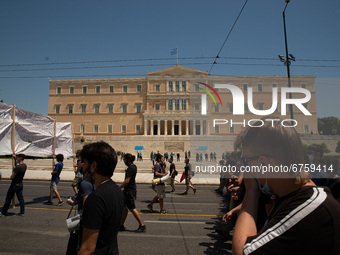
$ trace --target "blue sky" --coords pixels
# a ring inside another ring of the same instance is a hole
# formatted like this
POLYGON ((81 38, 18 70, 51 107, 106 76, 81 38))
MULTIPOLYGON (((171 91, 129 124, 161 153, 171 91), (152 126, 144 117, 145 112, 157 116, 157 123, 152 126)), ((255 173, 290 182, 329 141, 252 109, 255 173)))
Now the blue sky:
MULTIPOLYGON (((77 0, 69 1, 30 0, 0 1, 0 97, 6 104, 15 104, 19 108, 47 115, 49 83, 48 79, 90 78, 97 77, 145 76, 146 72, 150 72, 171 66, 176 63, 176 57, 169 54, 172 49, 178 47, 180 59, 179 63, 184 66, 209 72, 213 62, 242 7, 245 1, 235 0, 213 0, 157 1, 153 0, 139 1, 134 0, 118 1, 103 0, 99 1, 77 0)), ((316 84, 318 117, 335 116, 340 118, 340 35, 338 31, 340 23, 340 0, 291 0, 286 11, 286 18, 289 52, 295 56, 297 61, 291 65, 291 75, 317 75, 316 84)), ((249 0, 232 32, 220 54, 220 58, 211 70, 211 75, 286 75, 286 69, 276 56, 285 53, 282 12, 285 6, 285 0, 249 0)))

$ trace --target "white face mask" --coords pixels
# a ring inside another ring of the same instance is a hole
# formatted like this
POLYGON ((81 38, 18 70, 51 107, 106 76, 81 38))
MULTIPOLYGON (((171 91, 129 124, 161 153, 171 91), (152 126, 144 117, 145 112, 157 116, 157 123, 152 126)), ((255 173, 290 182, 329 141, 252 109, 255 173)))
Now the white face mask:
POLYGON ((310 162, 312 162, 314 159, 314 155, 310 154, 308 156, 310 162))

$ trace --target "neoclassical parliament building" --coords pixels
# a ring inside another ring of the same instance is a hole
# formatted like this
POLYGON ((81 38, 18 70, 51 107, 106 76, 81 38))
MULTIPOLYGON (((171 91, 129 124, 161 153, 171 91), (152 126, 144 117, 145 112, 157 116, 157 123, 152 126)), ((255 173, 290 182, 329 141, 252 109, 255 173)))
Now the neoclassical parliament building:
MULTIPOLYGON (((103 140, 113 145, 116 150, 133 152, 136 148, 143 149, 145 153, 152 151, 184 152, 189 150, 193 152, 200 149, 210 152, 221 149, 231 151, 233 146, 233 140, 243 127, 263 117, 254 114, 250 109, 264 110, 276 108, 272 115, 285 119, 292 119, 288 109, 286 115, 282 115, 281 101, 281 89, 287 87, 288 81, 287 77, 281 76, 211 76, 206 72, 188 68, 178 65, 157 71, 147 73, 146 77, 128 78, 50 80, 48 115, 59 122, 72 122, 73 131, 76 141, 89 142, 103 140), (215 84, 231 84, 237 87, 244 93, 244 115, 235 115, 232 95, 228 89, 223 88, 212 90, 215 84), (277 107, 273 107, 273 93, 277 89, 277 107), (252 107, 248 107, 247 100, 250 90, 252 95, 252 107), (205 107, 206 114, 203 114, 202 107, 205 107), (206 97, 206 101, 201 100, 206 97)), ((300 134, 317 133, 317 118, 315 88, 315 76, 295 76, 291 78, 292 87, 307 89, 311 94, 311 99, 303 105, 312 115, 306 115, 298 108, 294 106, 293 113, 297 124, 296 129, 300 134)), ((301 96, 293 94, 293 98, 301 96)))

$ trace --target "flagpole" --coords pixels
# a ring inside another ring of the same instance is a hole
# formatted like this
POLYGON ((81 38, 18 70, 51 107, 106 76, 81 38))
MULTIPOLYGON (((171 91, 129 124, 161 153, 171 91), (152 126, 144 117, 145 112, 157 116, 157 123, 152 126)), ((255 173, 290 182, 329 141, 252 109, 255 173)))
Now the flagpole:
MULTIPOLYGON (((15 114, 16 108, 15 104, 13 104, 13 108, 12 117, 13 121, 12 130, 12 172, 16 166, 16 162, 14 157, 13 157, 15 154, 15 123, 16 125, 15 118, 15 114)), ((15 208, 15 196, 13 196, 12 201, 12 207, 15 208)))

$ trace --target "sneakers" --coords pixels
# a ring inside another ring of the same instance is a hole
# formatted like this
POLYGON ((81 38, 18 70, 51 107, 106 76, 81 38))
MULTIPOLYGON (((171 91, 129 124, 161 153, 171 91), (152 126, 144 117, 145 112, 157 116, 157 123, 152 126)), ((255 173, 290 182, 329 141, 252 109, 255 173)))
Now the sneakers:
POLYGON ((186 192, 182 193, 182 195, 189 195, 187 194, 189 193, 186 192))
POLYGON ((166 214, 168 212, 164 209, 159 213, 164 214, 166 214))
POLYGON ((140 227, 136 230, 134 231, 137 232, 146 232, 146 226, 144 225, 142 226, 138 226, 140 227))
POLYGON ((57 205, 57 206, 61 206, 65 203, 63 201, 59 201, 57 205))
POLYGON ((195 188, 193 189, 194 195, 196 193, 197 189, 195 188))
POLYGON ((49 201, 47 201, 43 204, 49 205, 53 205, 53 202, 49 201))
POLYGON ((118 231, 125 231, 126 230, 124 226, 122 225, 120 225, 118 229, 118 231))
POLYGON ((148 204, 147 207, 152 214, 154 212, 153 208, 151 204, 148 204))
POLYGON ((174 189, 170 191, 171 193, 176 191, 174 190, 176 189, 174 189))
POLYGON ((15 215, 21 217, 22 217, 26 214, 22 213, 18 213, 18 214, 15 215))
POLYGON ((5 215, 0 212, 0 217, 7 217, 5 215))

